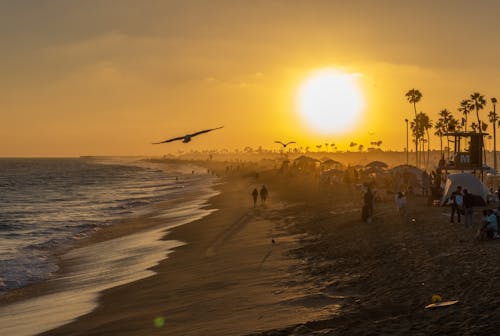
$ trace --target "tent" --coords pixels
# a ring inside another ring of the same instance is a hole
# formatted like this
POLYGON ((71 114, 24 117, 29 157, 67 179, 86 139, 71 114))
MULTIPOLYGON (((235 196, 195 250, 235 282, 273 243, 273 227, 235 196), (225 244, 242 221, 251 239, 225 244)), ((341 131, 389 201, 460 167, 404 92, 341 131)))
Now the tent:
POLYGON ((326 159, 328 160, 324 160, 321 164, 322 169, 325 170, 332 168, 339 169, 343 168, 343 166, 341 162, 331 159, 326 159))
POLYGON ((371 168, 369 167, 376 168, 388 168, 388 166, 385 162, 379 161, 373 161, 365 165, 366 168, 371 168))
POLYGON ((421 169, 411 165, 402 164, 404 165, 400 165, 393 167, 394 168, 390 169, 391 173, 395 174, 400 173, 408 173, 413 174, 417 176, 421 177, 424 171, 421 169))
POLYGON ((305 156, 306 155, 302 155, 300 156, 294 160, 294 163, 308 162, 312 162, 317 163, 315 162, 320 162, 320 161, 311 157, 305 156))
POLYGON ((417 167, 409 165, 399 165, 389 170, 392 175, 393 179, 393 186, 395 191, 399 191, 404 190, 411 187, 413 193, 420 195, 424 195, 424 187, 426 184, 424 181, 425 172, 417 167))
POLYGON ((306 156, 302 155, 294 160, 293 163, 294 166, 302 170, 313 170, 317 165, 320 161, 316 159, 306 156))
POLYGON ((441 205, 445 205, 452 193, 452 192, 456 190, 457 186, 462 186, 463 189, 467 189, 469 193, 473 194, 475 200, 473 204, 479 206, 486 205, 489 191, 485 184, 480 181, 475 175, 468 173, 449 174, 445 184, 443 196, 441 201, 441 205))

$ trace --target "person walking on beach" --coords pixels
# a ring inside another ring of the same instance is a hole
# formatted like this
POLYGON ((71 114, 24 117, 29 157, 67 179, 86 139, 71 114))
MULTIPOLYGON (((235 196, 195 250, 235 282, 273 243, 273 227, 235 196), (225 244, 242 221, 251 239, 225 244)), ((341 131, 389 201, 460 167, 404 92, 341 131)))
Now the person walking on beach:
POLYGON ((473 223, 473 207, 474 199, 472 194, 468 192, 468 191, 465 187, 463 190, 463 201, 464 217, 465 227, 468 228, 472 227, 473 223))
POLYGON ((450 222, 454 224, 454 216, 456 212, 457 214, 457 219, 459 224, 461 221, 461 213, 463 205, 463 199, 462 188, 461 186, 457 186, 456 190, 452 192, 452 193, 450 197, 451 205, 451 213, 450 222))
POLYGON ((398 214, 403 215, 403 216, 406 215, 406 204, 407 204, 405 195, 401 192, 398 192, 396 195, 395 200, 396 206, 398 210, 398 214))
POLYGON ((255 208, 256 206, 256 205, 259 193, 257 189, 258 188, 254 188, 254 190, 252 192, 253 202, 255 208))
POLYGON ((261 204, 262 203, 264 205, 267 199, 268 195, 268 191, 265 185, 263 185, 260 191, 261 204))
POLYGON ((373 215, 373 202, 374 196, 369 186, 366 186, 366 190, 363 198, 364 202, 363 208, 362 211, 362 217, 363 221, 371 221, 371 219, 373 215))

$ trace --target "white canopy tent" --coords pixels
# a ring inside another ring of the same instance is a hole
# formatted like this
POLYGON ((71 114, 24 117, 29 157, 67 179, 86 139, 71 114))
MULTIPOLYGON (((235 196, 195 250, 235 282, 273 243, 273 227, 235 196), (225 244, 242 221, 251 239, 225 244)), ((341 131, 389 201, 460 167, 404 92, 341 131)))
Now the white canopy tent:
POLYGON ((474 175, 469 173, 458 173, 448 175, 444 188, 443 196, 441 201, 441 205, 445 205, 450 197, 452 192, 456 190, 457 186, 461 186, 463 189, 467 189, 468 192, 475 196, 475 205, 485 205, 487 202, 489 191, 486 185, 478 178, 474 175))

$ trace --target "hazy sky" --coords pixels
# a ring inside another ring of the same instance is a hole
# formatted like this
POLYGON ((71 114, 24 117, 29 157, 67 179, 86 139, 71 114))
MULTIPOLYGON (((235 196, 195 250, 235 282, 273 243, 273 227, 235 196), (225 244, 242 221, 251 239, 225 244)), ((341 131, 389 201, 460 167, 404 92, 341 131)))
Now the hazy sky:
MULTIPOLYGON (((459 102, 477 90, 489 98, 500 94, 500 36, 500 1, 425 1, 314 1, 274 0, 252 1, 126 1, 4 1, 0 2, 0 156, 153 155, 180 150, 219 148, 271 147, 274 140, 295 140, 304 146, 333 141, 342 147, 352 141, 369 145, 370 141, 383 140, 383 148, 402 150, 405 145, 404 117, 413 117, 413 110, 404 97, 406 90, 416 87, 425 95, 417 107, 436 120, 438 111, 446 107, 455 113, 459 102), (314 70, 327 67, 362 75, 358 78, 366 99, 362 123, 347 136, 321 135, 306 127, 296 112, 295 102, 298 85, 314 70), (196 138, 190 144, 174 143, 154 146, 149 143, 190 132, 222 125, 226 128, 196 138)), ((490 105, 482 112, 485 117, 490 105)))

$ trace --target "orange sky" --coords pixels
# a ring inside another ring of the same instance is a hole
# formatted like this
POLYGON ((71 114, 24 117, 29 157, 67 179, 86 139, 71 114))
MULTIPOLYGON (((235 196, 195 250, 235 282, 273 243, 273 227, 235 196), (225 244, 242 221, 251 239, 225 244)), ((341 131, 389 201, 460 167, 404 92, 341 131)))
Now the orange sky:
MULTIPOLYGON (((369 141, 382 140, 384 149, 402 150, 405 145, 404 118, 413 116, 412 108, 405 100, 404 93, 415 86, 425 95, 418 107, 436 121, 439 110, 447 108, 456 113, 459 102, 477 90, 489 98, 499 93, 500 79, 497 62, 500 57, 498 3, 494 1, 422 1, 410 3, 402 1, 147 1, 125 1, 29 1, 0 3, 0 74, 0 156, 153 155, 175 153, 179 150, 256 147, 273 147, 273 140, 294 140, 303 146, 334 142, 343 149, 351 140, 369 146, 369 141), (363 75, 359 79, 366 100, 362 123, 347 136, 320 135, 307 128, 297 114, 294 104, 299 84, 314 70, 327 67, 363 75), (151 142, 222 125, 226 128, 195 138, 190 144, 174 143, 152 146, 151 142)), ((482 111, 484 119, 491 106, 482 111)))

